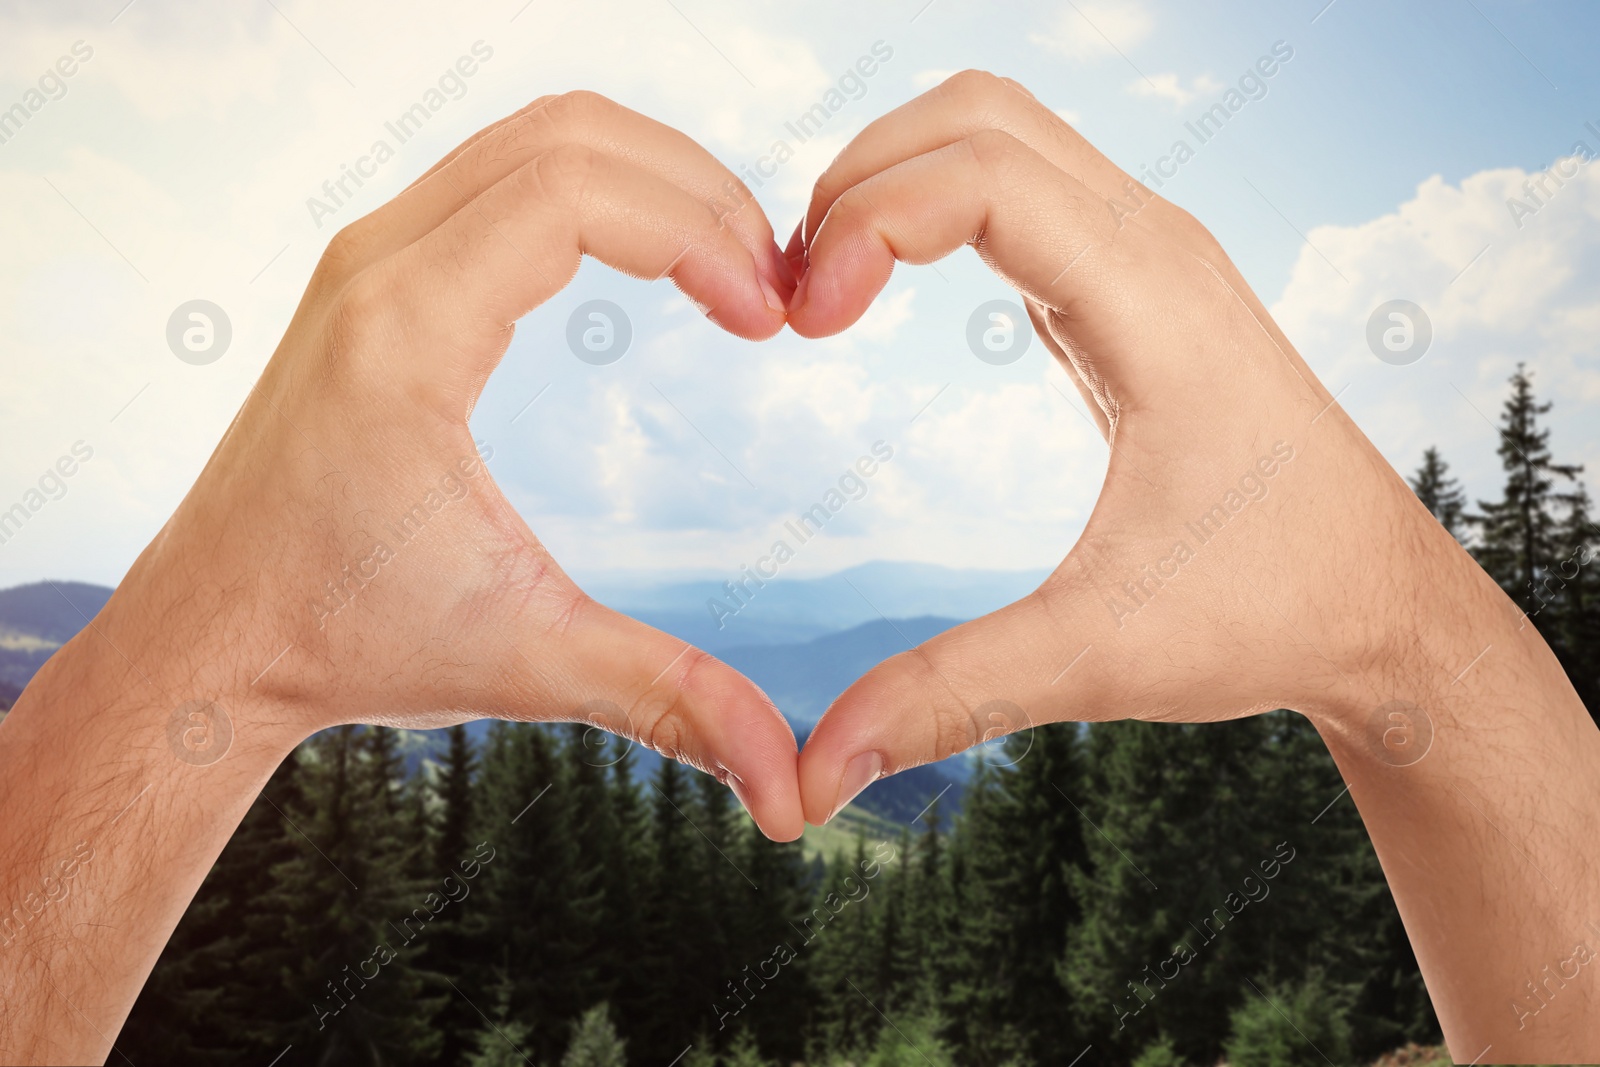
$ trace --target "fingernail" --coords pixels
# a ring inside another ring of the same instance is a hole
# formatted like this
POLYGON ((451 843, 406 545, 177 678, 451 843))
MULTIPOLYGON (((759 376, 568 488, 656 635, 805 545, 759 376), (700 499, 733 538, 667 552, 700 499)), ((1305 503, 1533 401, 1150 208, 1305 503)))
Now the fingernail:
POLYGON ((808 290, 810 274, 807 268, 801 275, 789 304, 789 312, 792 314, 804 304, 808 290))
POLYGON ((875 751, 869 751, 858 755, 849 761, 844 770, 837 799, 833 810, 826 821, 830 821, 852 800, 869 785, 882 775, 883 765, 882 757, 875 751))
POLYGON ((753 809, 745 786, 741 779, 730 771, 726 773, 725 782, 747 812, 751 813, 753 819, 753 809))
POLYGON ((789 261, 784 254, 773 242, 769 247, 774 276, 779 284, 780 289, 792 292, 797 280, 789 261))
POLYGON ((782 313, 786 310, 784 302, 775 289, 762 273, 757 271, 757 279, 767 304, 774 311, 782 313))
POLYGON ((784 248, 784 257, 792 264, 797 260, 802 247, 802 232, 805 220, 804 215, 797 224, 791 237, 784 248))

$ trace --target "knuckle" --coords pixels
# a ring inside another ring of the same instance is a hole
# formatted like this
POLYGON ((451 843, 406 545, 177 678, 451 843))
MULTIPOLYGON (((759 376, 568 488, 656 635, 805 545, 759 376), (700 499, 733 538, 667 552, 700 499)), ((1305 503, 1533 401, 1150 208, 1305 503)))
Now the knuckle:
POLYGON ((1012 135, 1002 130, 991 128, 985 128, 970 135, 964 142, 976 162, 988 172, 994 172, 1007 168, 1017 161, 1022 144, 1012 135))
POLYGON ((969 67, 947 78, 940 86, 941 90, 964 102, 975 103, 995 99, 1001 93, 1008 92, 1003 79, 988 71, 969 67))
POLYGON ((1198 255, 1215 265, 1223 254, 1221 245, 1210 231, 1196 217, 1186 210, 1163 200, 1162 215, 1163 221, 1179 239, 1198 255))
POLYGON ((567 92, 553 98, 544 110, 549 113, 550 118, 559 122, 584 125, 603 121, 613 116, 620 110, 619 106, 608 98, 591 90, 580 89, 567 92))
POLYGON ((998 79, 1003 85, 1013 91, 1021 94, 1029 100, 1036 101, 1036 96, 1026 86, 1012 78, 1002 76, 998 79))
POLYGON ((957 700, 944 677, 937 668, 923 645, 899 654, 882 664, 893 691, 887 702, 889 706, 912 707, 922 704, 929 708, 929 736, 925 737, 926 748, 918 759, 908 762, 906 766, 941 759, 972 747, 980 736, 973 713, 957 700))
POLYGON ((690 705, 687 697, 692 677, 715 662, 710 655, 701 650, 691 648, 684 656, 676 671, 668 673, 652 685, 635 700, 629 712, 630 721, 635 724, 639 742, 652 750, 670 758, 695 765, 689 749, 693 740, 690 705))
POLYGON ((371 260, 376 236, 368 219, 363 218, 349 224, 337 231, 326 246, 314 273, 313 287, 325 291, 341 287, 358 274, 371 260))
POLYGON ((570 204, 580 203, 599 163, 598 153, 584 145, 566 142, 540 154, 522 171, 522 177, 529 185, 528 191, 543 199, 570 204))
POLYGON ((328 349, 330 357, 342 361, 371 348, 373 340, 389 329, 397 302, 394 293, 396 287, 387 270, 368 268, 357 273, 342 286, 328 316, 328 349))

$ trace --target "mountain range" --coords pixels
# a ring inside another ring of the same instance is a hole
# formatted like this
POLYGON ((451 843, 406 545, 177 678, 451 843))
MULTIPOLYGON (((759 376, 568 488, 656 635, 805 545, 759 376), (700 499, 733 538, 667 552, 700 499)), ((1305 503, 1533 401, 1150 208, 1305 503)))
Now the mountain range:
MULTIPOLYGON (((647 574, 614 572, 583 577, 582 586, 603 603, 703 648, 746 674, 773 699, 803 742, 834 698, 874 665, 964 621, 998 608, 1036 588, 1047 572, 963 570, 924 564, 873 562, 821 577, 780 577, 730 590, 733 579, 654 577, 647 574), (707 602, 721 602, 726 610, 714 614, 707 602)), ((54 580, 0 590, 0 710, 7 708, 48 657, 87 624, 112 595, 109 587, 54 580)), ((947 809, 957 808, 972 765, 968 757, 960 756, 876 782, 857 802, 862 808, 901 823, 914 819, 936 795, 947 809)), ((442 746, 442 732, 418 732, 406 747, 415 761, 429 758, 442 746)), ((653 773, 659 756, 637 749, 639 774, 653 773)), ((469 731, 481 740, 488 722, 470 723, 469 731)))

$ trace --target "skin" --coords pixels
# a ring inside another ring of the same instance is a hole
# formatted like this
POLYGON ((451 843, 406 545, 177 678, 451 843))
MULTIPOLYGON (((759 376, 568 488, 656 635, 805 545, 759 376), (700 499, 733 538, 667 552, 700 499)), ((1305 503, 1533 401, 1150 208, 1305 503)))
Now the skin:
POLYGON ((824 822, 877 773, 893 773, 1035 724, 1120 718, 1203 723, 1289 707, 1308 716, 1330 748, 1375 844, 1453 1055, 1460 1062, 1563 1062, 1600 1060, 1600 899, 1592 847, 1600 827, 1600 734, 1549 649, 1522 613, 1430 515, 1310 371, 1210 234, 1190 216, 1137 184, 1016 83, 968 71, 868 126, 824 173, 788 252, 800 276, 788 321, 804 337, 828 336, 853 324, 886 282, 896 261, 926 263, 968 244, 1024 298, 1037 331, 1082 393, 1112 449, 1106 481, 1086 529, 1048 580, 1030 596, 878 665, 836 700, 808 740, 799 765, 807 819, 824 822), (1190 528, 1219 503, 1226 522, 1202 539, 1190 528), (1380 707, 1398 699, 1412 705, 1394 720, 1380 707), (1432 743, 1415 759, 1430 722, 1432 743))
POLYGON ((1577 846, 1600 830, 1600 736, 1537 632, 1420 505, 1303 363, 1206 230, 1131 180, 1016 84, 969 71, 868 127, 826 172, 786 254, 739 182, 687 137, 588 93, 546 98, 472 138, 395 200, 335 238, 269 366, 192 491, 92 624, 48 662, 0 727, 5 819, 0 821, 0 901, 48 900, 0 946, 0 1052, 11 1062, 99 1062, 200 881, 275 766, 311 732, 348 721, 428 728, 479 717, 592 721, 719 775, 777 840, 830 817, 870 780, 1039 723, 1115 717, 1206 722, 1290 706, 1309 716, 1327 741, 1373 836, 1455 1057, 1502 1062, 1600 1057, 1600 1012, 1590 967, 1539 1002, 1523 987, 1600 937, 1592 860, 1577 846), (520 317, 570 281, 584 253, 639 276, 668 276, 715 321, 743 337, 834 334, 858 319, 900 260, 924 263, 969 244, 1024 297, 1037 329, 1096 414, 1112 450, 1106 486, 1081 540, 1035 594, 878 666, 836 701, 800 755, 782 718, 751 682, 698 650, 593 603, 562 572, 478 464, 466 417, 520 317), (196 699, 225 707, 233 735, 224 759, 198 763, 180 711, 196 699), (1431 748, 1416 762, 1375 708, 1401 698, 1434 728, 1431 748), (459 476, 418 532, 373 564, 374 543, 454 472, 459 476), (1220 503, 1225 521, 1203 544, 1186 527, 1220 503), (344 602, 319 600, 348 564, 360 573, 344 602), (1191 558, 1172 563, 1175 541, 1188 538, 1191 558))
POLYGON ((310 733, 343 722, 428 728, 478 718, 593 721, 726 780, 771 837, 792 840, 803 830, 793 733, 771 702, 741 674, 678 640, 600 606, 574 586, 495 486, 466 427, 475 398, 510 342, 515 321, 565 286, 586 254, 638 277, 667 277, 727 330, 754 339, 778 332, 793 282, 764 216, 746 192, 740 212, 718 216, 705 205, 738 181, 690 138, 590 93, 545 99, 472 139, 393 201, 333 239, 277 351, 192 490, 89 627, 50 659, 0 726, 0 901, 24 908, 47 877, 58 895, 0 944, 0 1060, 9 1063, 100 1063, 162 948, 207 871, 273 769, 310 733), (173 713, 191 701, 215 701, 228 713, 233 739, 224 759, 197 764, 183 746, 205 740, 185 719, 171 738, 173 713), (391 531, 415 505, 424 504, 421 531, 402 544, 391 531), (326 584, 346 582, 346 565, 359 574, 336 613, 326 584), (66 879, 60 867, 83 841, 93 854, 66 879), (393 558, 373 558, 380 539, 393 558))

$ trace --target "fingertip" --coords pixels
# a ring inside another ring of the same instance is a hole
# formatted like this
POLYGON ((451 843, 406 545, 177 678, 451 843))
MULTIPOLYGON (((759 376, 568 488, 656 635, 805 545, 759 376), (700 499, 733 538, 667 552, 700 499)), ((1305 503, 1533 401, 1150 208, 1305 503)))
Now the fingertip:
POLYGON ((790 271, 792 277, 797 278, 803 273, 805 251, 803 238, 804 216, 801 217, 780 256, 790 271))
POLYGON ((725 692, 717 702, 722 710, 715 727, 706 731, 706 740, 718 773, 764 835, 775 841, 793 841, 802 834, 805 824, 798 779, 798 745, 791 726, 767 696, 755 684, 731 668, 721 665, 739 683, 742 693, 725 692))
POLYGON ((860 319, 886 286, 893 273, 895 259, 886 249, 866 247, 848 248, 836 240, 819 251, 815 245, 807 252, 805 267, 788 305, 788 324, 798 335, 809 338, 827 337, 843 331, 860 319))
POLYGON ((868 750, 853 757, 845 764, 830 813, 824 821, 831 821, 847 805, 871 784, 884 776, 884 760, 882 754, 874 750, 868 750))

